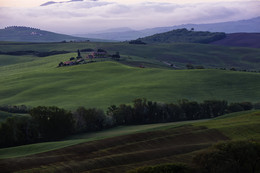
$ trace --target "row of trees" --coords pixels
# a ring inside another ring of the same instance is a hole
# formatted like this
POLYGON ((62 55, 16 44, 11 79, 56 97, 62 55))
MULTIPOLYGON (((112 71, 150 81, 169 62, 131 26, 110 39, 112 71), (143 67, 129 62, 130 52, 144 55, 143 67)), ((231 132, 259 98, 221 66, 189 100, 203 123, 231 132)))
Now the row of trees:
POLYGON ((30 115, 16 116, 9 117, 6 121, 1 124, 0 129, 0 147, 6 147, 27 144, 38 142, 45 141, 57 140, 65 137, 73 133, 74 129, 74 119, 72 113, 60 108, 54 107, 45 107, 39 106, 41 107, 34 108, 30 110, 30 115))
POLYGON ((29 50, 25 51, 27 50, 23 51, 17 51, 5 52, 1 52, 0 50, 0 54, 7 55, 13 55, 17 56, 28 55, 32 55, 40 57, 45 57, 55 55, 62 54, 71 53, 68 51, 63 51, 65 50, 59 51, 55 51, 41 52, 29 50))
POLYGON ((28 107, 24 105, 16 106, 8 105, 4 105, 6 106, 0 106, 0 110, 5 112, 14 113, 28 113, 30 108, 28 108, 28 107))
POLYGON ((232 103, 228 105, 227 101, 223 101, 213 100, 205 101, 202 103, 194 102, 196 101, 181 100, 176 104, 172 103, 168 104, 164 103, 160 103, 149 101, 145 99, 137 99, 133 101, 133 106, 122 104, 118 106, 113 105, 108 108, 107 115, 112 117, 117 125, 140 124, 167 122, 178 121, 193 120, 209 118, 217 117, 222 115, 226 113, 236 112, 238 111, 249 110, 253 108, 253 104, 249 102, 236 103, 232 103))
POLYGON ((170 104, 153 102, 145 99, 135 99, 132 105, 122 104, 118 106, 113 105, 109 107, 106 113, 102 110, 94 108, 87 109, 83 107, 79 107, 76 111, 72 112, 56 107, 48 107, 40 106, 29 110, 29 115, 25 116, 14 116, 7 118, 7 120, 0 125, 0 147, 6 147, 32 143, 44 141, 49 141, 58 140, 70 135, 79 133, 97 131, 120 125, 142 124, 179 121, 200 119, 217 117, 226 113, 253 109, 253 104, 248 102, 227 104, 227 101, 216 101, 218 100, 205 101, 202 103, 198 103, 194 101, 182 100, 175 104, 171 103, 170 104))

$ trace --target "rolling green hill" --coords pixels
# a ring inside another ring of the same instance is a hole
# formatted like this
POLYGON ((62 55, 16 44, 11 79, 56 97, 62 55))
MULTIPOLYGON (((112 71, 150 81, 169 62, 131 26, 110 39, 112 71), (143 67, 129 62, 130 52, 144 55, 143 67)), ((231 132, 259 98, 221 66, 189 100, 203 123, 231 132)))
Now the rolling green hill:
POLYGON ((139 40, 146 43, 209 43, 215 41, 220 40, 226 37, 225 33, 214 33, 202 31, 190 31, 184 28, 182 29, 172 30, 172 31, 161 33, 146 37, 137 39, 138 40, 139 40))
POLYGON ((240 140, 251 140, 260 141, 260 126, 259 111, 253 111, 249 111, 230 114, 209 120, 202 120, 190 122, 183 122, 159 124, 120 127, 106 131, 89 134, 83 134, 64 141, 42 143, 3 149, 0 149, 0 167, 3 167, 2 171, 37 172, 69 172, 73 171, 80 172, 86 171, 95 172, 121 172, 141 166, 146 165, 152 165, 160 163, 179 162, 190 164, 194 155, 203 149, 207 148, 212 145, 221 141, 240 140))
POLYGON ((34 28, 18 26, 13 26, 11 27, 7 27, 3 29, 0 29, 0 41, 8 41, 27 42, 52 42, 71 41, 87 41, 85 40, 94 41, 102 41, 98 39, 91 39, 87 38, 77 37, 61 34, 56 33, 42 30, 34 28))
MULTIPOLYGON (((58 55, 41 58, 37 58, 26 60, 27 56, 24 56, 24 62, 20 62, 20 59, 14 64, 5 65, 0 67, 0 93, 1 97, 0 104, 4 105, 7 104, 18 105, 22 104, 30 106, 47 105, 54 105, 65 108, 74 109, 79 106, 92 107, 99 107, 104 109, 113 104, 129 103, 136 98, 148 98, 146 99, 162 102, 173 102, 184 98, 197 101, 201 101, 211 99, 226 100, 230 102, 235 102, 248 101, 255 102, 259 101, 260 93, 260 73, 239 72, 209 69, 201 70, 177 70, 154 68, 142 68, 123 65, 117 62, 109 61, 99 62, 75 66, 56 68, 59 62, 68 60, 71 56, 75 56, 76 52, 70 54, 58 55)), ((9 58, 17 58, 14 56, 9 58)))

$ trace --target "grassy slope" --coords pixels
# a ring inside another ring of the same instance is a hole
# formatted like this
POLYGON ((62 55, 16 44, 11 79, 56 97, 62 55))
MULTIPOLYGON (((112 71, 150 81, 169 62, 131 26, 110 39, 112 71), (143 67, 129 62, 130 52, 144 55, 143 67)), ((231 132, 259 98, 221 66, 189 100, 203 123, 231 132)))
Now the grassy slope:
POLYGON ((0 59, 1 63, 0 62, 0 67, 3 66, 17 64, 27 62, 33 61, 37 59, 39 57, 29 56, 31 55, 24 56, 20 56, 4 55, 0 55, 0 59))
POLYGON ((20 156, 58 148, 78 143, 85 141, 93 141, 58 150, 36 155, 0 161, 0 165, 10 167, 8 169, 21 170, 20 164, 25 169, 24 172, 30 172, 26 169, 35 167, 31 172, 52 171, 70 172, 72 170, 82 171, 87 170, 92 172, 96 171, 121 172, 131 169, 137 166, 148 165, 171 162, 190 162, 195 152, 216 142, 229 139, 234 140, 249 139, 260 140, 260 110, 256 111, 249 111, 230 114, 210 120, 206 120, 194 122, 186 122, 148 125, 124 127, 121 127, 94 134, 75 136, 69 141, 36 144, 0 150, 0 154, 2 158, 20 156), (119 137, 112 137, 119 135, 122 131, 121 135, 134 133, 138 134, 127 135, 119 137), (99 137, 109 139, 105 139, 94 141, 99 137), (248 130, 243 127, 247 126, 248 130), (190 124, 194 126, 188 126, 190 124))
POLYGON ((254 139, 260 141, 260 125, 259 127, 260 119, 260 111, 249 111, 245 112, 239 112, 226 115, 220 117, 213 120, 207 122, 203 122, 194 124, 195 125, 201 126, 205 126, 212 129, 212 128, 217 129, 227 136, 232 139, 239 140, 249 140, 254 139))
POLYGON ((73 54, 59 55, 42 58, 33 61, 4 66, 0 67, 0 93, 1 97, 0 104, 23 104, 31 106, 44 105, 54 105, 66 108, 73 109, 79 106, 106 108, 112 104, 129 103, 136 98, 144 97, 150 100, 162 102, 171 102, 184 98, 192 100, 202 101, 208 99, 224 99, 232 102, 237 101, 249 101, 256 102, 260 96, 260 73, 235 72, 218 70, 178 70, 178 71, 154 68, 138 68, 126 66, 115 62, 108 61, 69 67, 55 68, 60 61, 64 61, 75 54, 73 54))
POLYGON ((154 64, 167 66, 159 61, 164 61, 175 64, 179 67, 184 68, 187 63, 191 63, 197 65, 202 65, 206 67, 222 67, 229 68, 234 67, 240 69, 244 69, 259 70, 260 62, 258 61, 260 57, 260 49, 246 48, 227 47, 202 44, 175 43, 169 44, 159 44, 137 45, 130 45, 127 43, 63 43, 30 44, 4 43, 2 45, 0 41, 0 51, 6 52, 10 51, 14 51, 31 50, 43 52, 57 50, 75 51, 78 49, 82 49, 91 48, 95 49, 100 48, 107 50, 112 54, 113 53, 119 51, 121 55, 124 55, 128 62, 136 61, 135 60, 137 56, 139 63, 143 61, 145 62, 150 61, 154 64))

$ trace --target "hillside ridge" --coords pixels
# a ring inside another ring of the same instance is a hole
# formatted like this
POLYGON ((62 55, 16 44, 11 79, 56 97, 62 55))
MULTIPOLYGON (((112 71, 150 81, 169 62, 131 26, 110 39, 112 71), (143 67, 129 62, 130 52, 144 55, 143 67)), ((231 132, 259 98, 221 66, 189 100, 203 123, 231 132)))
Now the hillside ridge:
POLYGON ((43 30, 36 28, 29 27, 23 26, 11 26, 7 27, 3 28, 5 29, 0 29, 0 41, 6 41, 25 42, 57 42, 80 41, 98 41, 98 39, 92 39, 80 37, 78 37, 62 34, 57 33, 43 30))
POLYGON ((260 48, 260 33, 233 33, 231 34, 226 34, 226 37, 220 40, 215 41, 210 43, 211 44, 225 46, 242 47, 260 48))
POLYGON ((215 41, 220 40, 226 37, 226 34, 224 33, 215 32, 215 33, 210 32, 198 31, 194 31, 194 29, 188 30, 185 28, 181 28, 183 29, 178 29, 162 33, 161 33, 146 37, 137 39, 137 41, 141 41, 145 43, 210 43, 215 41))

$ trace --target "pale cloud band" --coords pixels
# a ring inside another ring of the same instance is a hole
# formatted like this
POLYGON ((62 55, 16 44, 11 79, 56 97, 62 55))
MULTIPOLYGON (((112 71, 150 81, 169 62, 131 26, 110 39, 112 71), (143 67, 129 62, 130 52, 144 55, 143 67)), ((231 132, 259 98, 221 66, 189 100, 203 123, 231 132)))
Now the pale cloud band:
POLYGON ((78 33, 86 33, 109 28, 124 27, 128 27, 136 29, 140 29, 152 27, 169 26, 190 23, 210 23, 246 19, 260 16, 260 1, 229 1, 221 2, 208 0, 204 1, 189 3, 190 0, 185 0, 180 3, 168 0, 162 1, 155 0, 145 1, 132 1, 127 3, 119 0, 98 0, 100 1, 87 0, 69 3, 59 3, 46 6, 28 7, 0 7, 0 27, 16 25, 30 26, 53 31, 71 34, 78 33))

